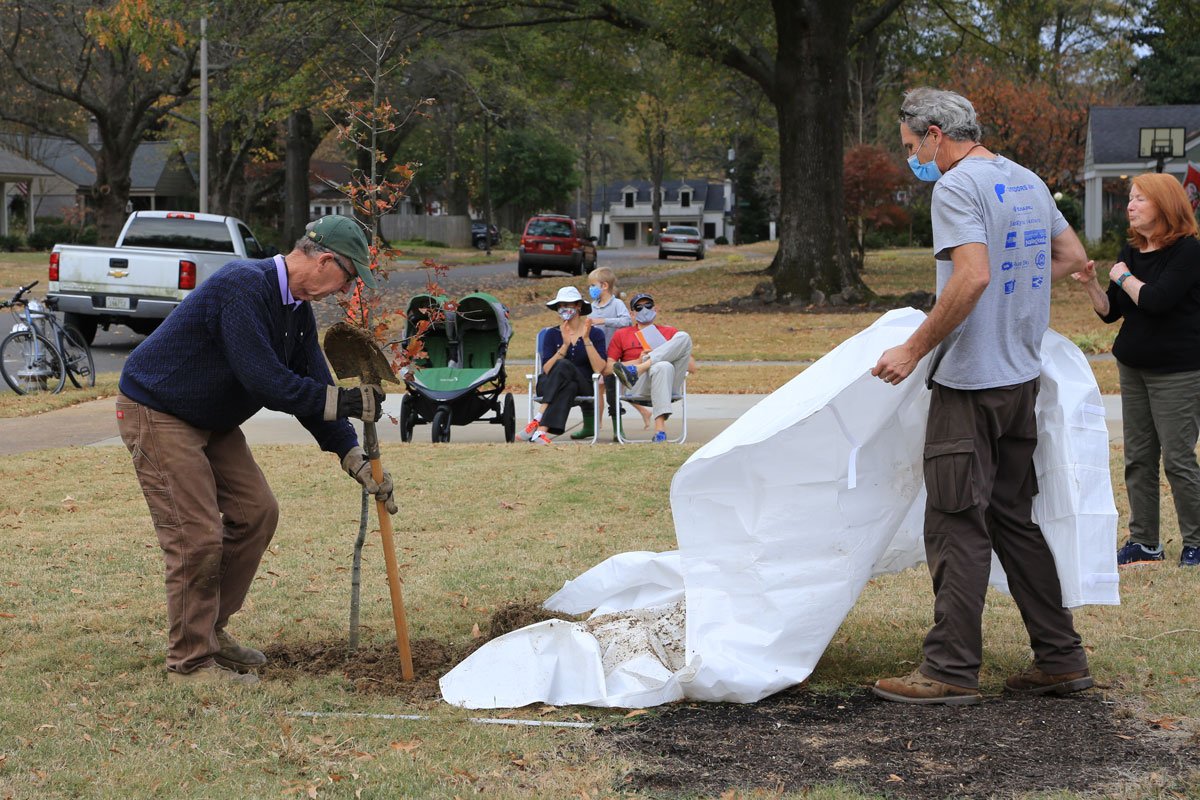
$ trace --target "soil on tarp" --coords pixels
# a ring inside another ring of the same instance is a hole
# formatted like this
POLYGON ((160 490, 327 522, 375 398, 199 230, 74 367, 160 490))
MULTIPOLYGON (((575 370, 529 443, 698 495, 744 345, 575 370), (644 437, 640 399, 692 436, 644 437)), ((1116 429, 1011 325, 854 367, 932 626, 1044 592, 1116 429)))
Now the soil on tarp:
POLYGON ((1185 776, 1197 753, 1195 736, 1162 733, 1096 691, 1059 698, 998 697, 972 707, 914 706, 881 701, 864 688, 841 694, 810 693, 796 688, 752 704, 688 704, 655 711, 624 724, 599 730, 624 754, 646 765, 626 776, 627 785, 660 796, 719 794, 732 789, 790 791, 837 783, 896 798, 1002 797, 1049 790, 1092 791, 1157 774, 1155 784, 1169 791, 1171 775, 1185 776))
POLYGON ((537 622, 563 616, 550 613, 535 603, 520 601, 506 604, 496 611, 478 637, 465 644, 457 645, 434 639, 415 639, 410 641, 414 678, 410 681, 404 680, 397 646, 394 641, 384 644, 362 644, 352 652, 345 640, 306 642, 275 645, 264 650, 268 662, 259 674, 265 680, 290 681, 302 676, 341 675, 353 691, 394 696, 415 704, 426 704, 441 700, 438 680, 485 642, 537 622))

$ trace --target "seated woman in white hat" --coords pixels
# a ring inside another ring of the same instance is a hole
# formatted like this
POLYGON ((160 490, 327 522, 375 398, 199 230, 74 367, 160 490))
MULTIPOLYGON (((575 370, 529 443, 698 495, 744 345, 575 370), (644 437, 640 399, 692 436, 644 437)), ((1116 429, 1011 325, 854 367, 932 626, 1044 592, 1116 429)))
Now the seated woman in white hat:
POLYGON ((599 328, 594 328, 587 316, 591 311, 591 306, 574 286, 560 288, 555 298, 545 304, 559 315, 560 325, 546 329, 541 346, 542 372, 537 381, 537 393, 543 400, 537 412, 519 436, 536 444, 551 444, 551 436, 563 433, 574 397, 593 394, 591 377, 593 373, 605 373, 606 367, 604 335, 599 328))

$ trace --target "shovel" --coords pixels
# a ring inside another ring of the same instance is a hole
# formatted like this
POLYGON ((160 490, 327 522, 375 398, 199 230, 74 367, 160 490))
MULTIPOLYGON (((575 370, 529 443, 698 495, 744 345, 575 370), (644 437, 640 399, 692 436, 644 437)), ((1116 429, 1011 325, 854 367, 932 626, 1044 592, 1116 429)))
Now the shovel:
MULTIPOLYGON (((365 330, 340 321, 328 329, 324 341, 324 351, 337 376, 342 379, 359 377, 361 383, 379 385, 384 380, 399 384, 386 358, 365 330)), ((413 680, 414 674, 400 580, 395 552, 391 517, 383 501, 377 501, 377 512, 380 528, 403 680, 413 680)), ((364 449, 371 465, 373 479, 378 483, 384 477, 375 422, 364 422, 364 449)))

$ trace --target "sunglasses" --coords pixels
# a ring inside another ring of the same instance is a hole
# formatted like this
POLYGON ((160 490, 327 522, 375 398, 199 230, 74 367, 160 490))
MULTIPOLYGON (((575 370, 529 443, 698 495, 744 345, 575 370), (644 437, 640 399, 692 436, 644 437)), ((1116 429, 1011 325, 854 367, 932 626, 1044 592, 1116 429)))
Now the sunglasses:
POLYGON ((645 309, 651 309, 655 307, 653 301, 645 301, 635 306, 633 310, 636 312, 645 309))

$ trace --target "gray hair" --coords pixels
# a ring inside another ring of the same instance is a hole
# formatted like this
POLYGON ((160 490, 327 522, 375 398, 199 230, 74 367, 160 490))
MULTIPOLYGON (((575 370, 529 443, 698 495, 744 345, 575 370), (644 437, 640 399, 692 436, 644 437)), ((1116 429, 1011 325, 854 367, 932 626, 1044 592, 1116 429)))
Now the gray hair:
POLYGON ((295 243, 294 248, 303 254, 311 257, 326 253, 332 254, 339 265, 342 269, 348 272, 355 272, 355 268, 353 264, 347 264, 348 261, 345 257, 305 236, 303 236, 295 243))
POLYGON ((923 136, 931 125, 937 125, 947 137, 953 140, 979 142, 982 134, 973 105, 965 97, 950 91, 922 87, 907 92, 901 105, 900 119, 916 136, 923 136))

